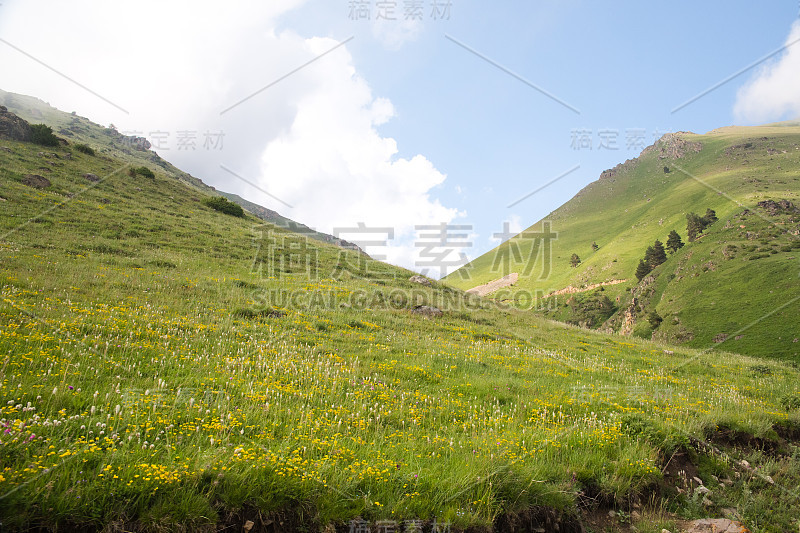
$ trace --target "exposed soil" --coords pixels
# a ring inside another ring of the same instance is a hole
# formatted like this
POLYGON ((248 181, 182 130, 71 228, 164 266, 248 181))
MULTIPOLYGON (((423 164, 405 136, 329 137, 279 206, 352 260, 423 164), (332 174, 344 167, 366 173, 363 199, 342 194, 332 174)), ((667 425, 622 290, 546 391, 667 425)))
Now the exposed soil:
POLYGON ((716 445, 737 450, 758 450, 769 456, 774 457, 791 454, 789 447, 790 443, 797 444, 800 433, 795 429, 776 426, 774 428, 779 437, 777 440, 773 440, 756 437, 750 434, 738 431, 724 426, 720 426, 717 431, 710 436, 709 441, 716 445))
POLYGON ((465 291, 471 294, 476 294, 481 297, 486 296, 500 289, 514 285, 517 281, 519 276, 518 273, 512 273, 501 278, 465 291))
POLYGON ((567 294, 572 294, 590 291, 602 287, 624 283, 628 281, 628 279, 623 279, 619 280, 614 280, 592 284, 582 287, 569 286, 546 295, 545 298, 567 294))

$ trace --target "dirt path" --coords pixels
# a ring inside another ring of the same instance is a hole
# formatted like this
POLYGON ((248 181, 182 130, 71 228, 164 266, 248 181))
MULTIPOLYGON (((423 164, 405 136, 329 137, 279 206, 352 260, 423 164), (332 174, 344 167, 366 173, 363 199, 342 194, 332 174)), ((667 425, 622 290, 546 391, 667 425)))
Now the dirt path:
MULTIPOLYGON (((481 296, 486 296, 500 289, 512 286, 517 282, 519 277, 518 273, 511 273, 511 274, 485 284, 470 289, 465 292, 481 296)), ((564 288, 550 293, 544 296, 546 298, 567 294, 571 294, 589 291, 605 286, 617 285, 629 281, 628 279, 622 279, 620 280, 614 280, 588 285, 584 287, 580 287, 568 286, 564 288)))
POLYGON ((481 297, 486 296, 500 289, 514 285, 517 281, 519 276, 518 273, 512 273, 501 278, 465 291, 471 294, 476 294, 481 297))
POLYGON ((621 280, 614 280, 588 285, 584 287, 580 288, 569 286, 557 291, 551 293, 546 295, 545 298, 566 294, 570 294, 589 291, 600 287, 614 285, 627 282, 627 279, 623 279, 621 280))

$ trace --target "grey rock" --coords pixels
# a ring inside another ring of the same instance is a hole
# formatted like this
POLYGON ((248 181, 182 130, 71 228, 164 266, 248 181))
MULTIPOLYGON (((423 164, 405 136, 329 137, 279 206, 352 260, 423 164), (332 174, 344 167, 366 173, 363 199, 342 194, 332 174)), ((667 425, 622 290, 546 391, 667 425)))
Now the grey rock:
POLYGON ((421 305, 416 307, 412 311, 412 313, 430 318, 440 317, 444 315, 441 309, 431 306, 425 306, 421 305))
POLYGON ((432 285, 431 280, 423 276, 419 275, 414 275, 409 278, 409 282, 420 284, 426 286, 430 286, 432 285))
POLYGON ((687 533, 745 533, 747 530, 742 524, 728 519, 703 519, 699 520, 695 520, 688 525, 687 533))

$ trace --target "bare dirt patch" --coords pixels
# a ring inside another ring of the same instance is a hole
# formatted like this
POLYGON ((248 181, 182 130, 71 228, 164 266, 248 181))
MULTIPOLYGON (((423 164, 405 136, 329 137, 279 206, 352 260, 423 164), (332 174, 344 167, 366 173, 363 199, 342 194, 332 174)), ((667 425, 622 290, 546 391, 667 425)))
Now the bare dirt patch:
POLYGON ((475 294, 482 297, 490 294, 500 289, 512 286, 516 283, 519 277, 519 273, 512 273, 501 278, 465 291, 470 294, 475 294))

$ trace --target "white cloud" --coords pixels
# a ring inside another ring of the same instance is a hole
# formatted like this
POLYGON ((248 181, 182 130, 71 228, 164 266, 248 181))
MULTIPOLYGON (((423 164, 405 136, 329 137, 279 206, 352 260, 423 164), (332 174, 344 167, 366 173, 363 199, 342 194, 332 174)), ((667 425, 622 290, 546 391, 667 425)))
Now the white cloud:
POLYGON ((376 39, 382 43, 385 48, 392 50, 399 50, 406 43, 415 41, 421 33, 423 28, 423 21, 411 19, 405 19, 400 13, 395 20, 376 19, 372 23, 372 34, 376 39))
POLYGON ((787 48, 778 60, 764 65, 752 79, 738 91, 734 112, 737 121, 748 123, 762 123, 800 117, 800 21, 796 21, 793 25, 785 44, 787 48))
MULTIPOLYGON (((168 149, 158 150, 161 156, 218 188, 237 193, 296 220, 326 232, 360 223, 395 227, 395 239, 383 253, 392 261, 412 268, 416 254, 414 225, 452 222, 461 213, 442 205, 434 196, 446 177, 422 154, 400 159, 396 140, 381 135, 377 129, 396 115, 390 100, 373 95, 368 83, 358 73, 346 44, 279 82, 286 74, 339 44, 329 37, 304 38, 291 31, 276 29, 279 16, 306 3, 300 0, 229 4, 222 10, 217 2, 137 2, 135 8, 114 3, 84 0, 65 2, 33 0, 2 5, 0 36, 128 111, 128 115, 0 42, 0 89, 35 95, 64 110, 75 111, 103 124, 114 123, 120 130, 148 135, 157 130, 170 132, 168 149), (221 163, 294 207, 288 208, 220 169, 221 163), (223 150, 203 150, 203 132, 224 132, 223 150), (196 150, 177 150, 176 136, 186 129, 197 133, 196 150), (253 97, 223 113, 220 113, 249 96, 253 97)), ((383 35, 385 45, 396 45, 415 36, 413 24, 395 36, 383 35)))
MULTIPOLYGON (((425 156, 417 155, 409 159, 397 157, 397 144, 394 139, 382 137, 375 128, 395 115, 390 101, 373 96, 367 83, 354 72, 350 55, 344 51, 328 57, 313 73, 316 87, 297 102, 298 111, 289 129, 269 144, 262 155, 261 175, 265 189, 292 205, 299 220, 330 233, 337 227, 355 227, 358 222, 370 227, 392 227, 394 231, 393 250, 368 249, 371 253, 388 255, 390 261, 413 266, 415 226, 451 222, 458 214, 457 209, 447 208, 431 197, 431 192, 445 181, 445 177, 425 156)), ((327 39, 308 40, 308 46, 315 52, 328 49, 335 43, 327 39)), ((366 240, 375 240, 370 234, 366 240)))

